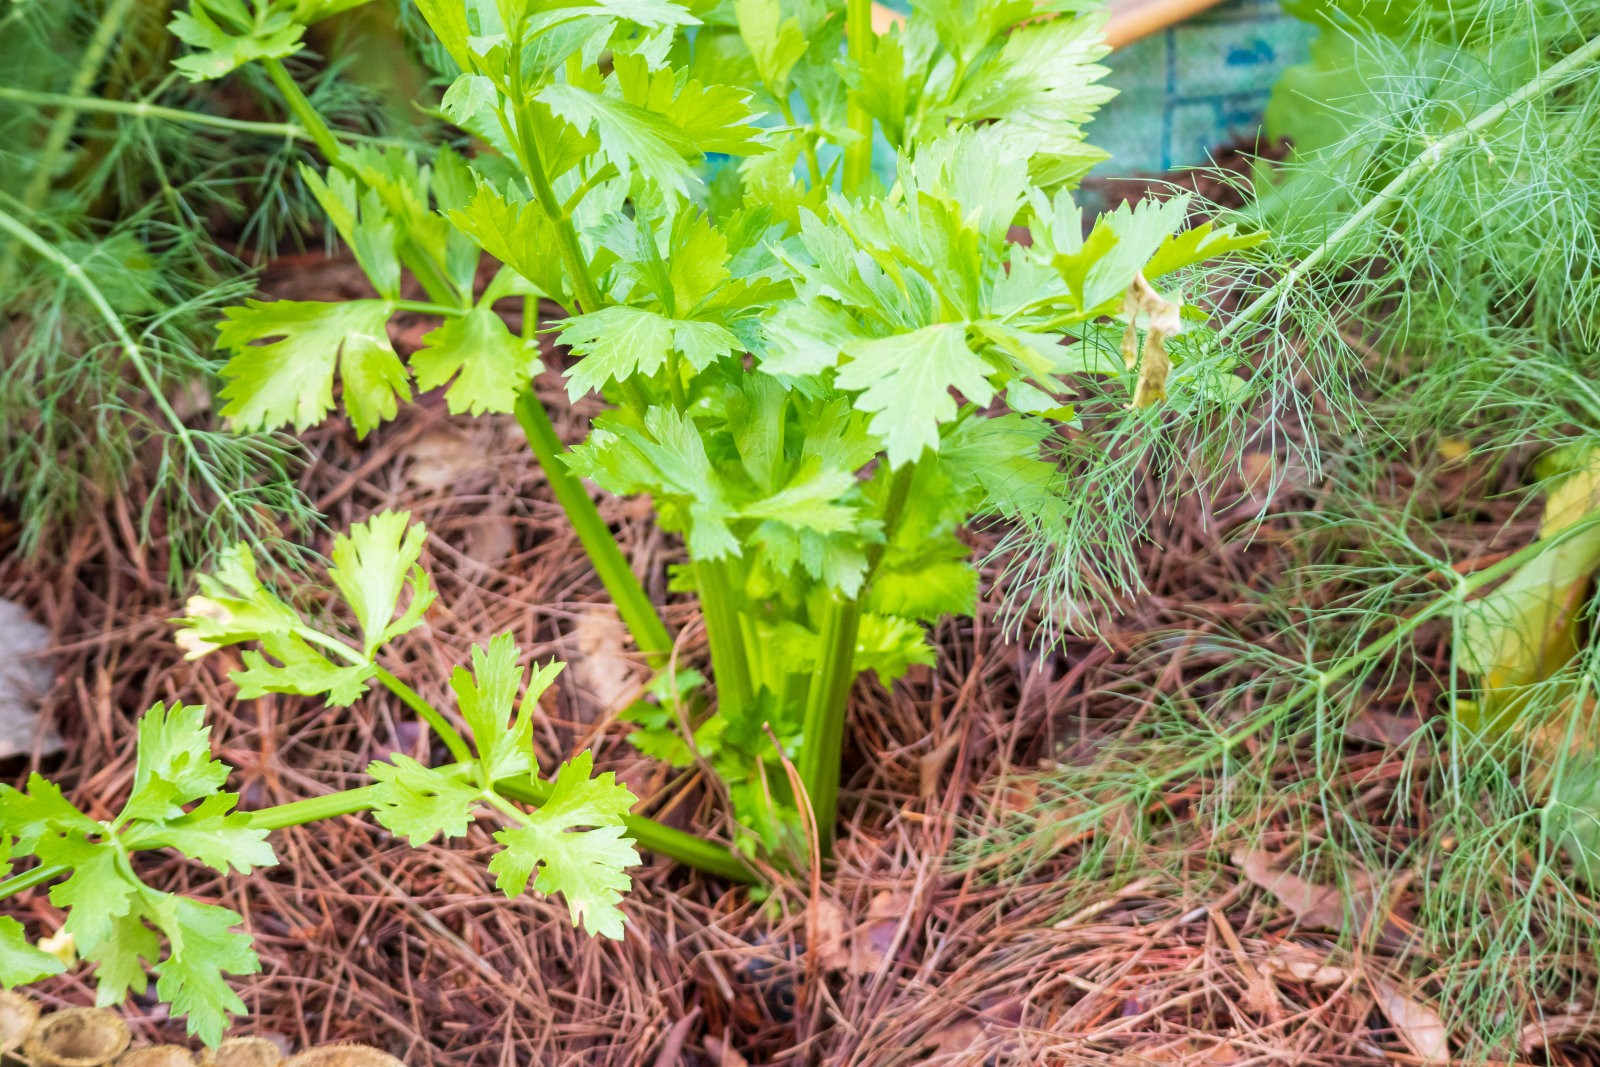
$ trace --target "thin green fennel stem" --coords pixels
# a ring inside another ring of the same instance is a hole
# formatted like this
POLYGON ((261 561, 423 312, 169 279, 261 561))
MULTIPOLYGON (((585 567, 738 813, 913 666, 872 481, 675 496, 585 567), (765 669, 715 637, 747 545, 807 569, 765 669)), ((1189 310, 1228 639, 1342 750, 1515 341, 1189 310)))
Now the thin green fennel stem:
MULTIPOLYGON (((833 597, 822 624, 823 660, 808 689, 798 772, 808 792, 823 857, 831 851, 849 695, 855 678, 854 659, 861 618, 860 598, 833 597)), ((893 474, 884 514, 884 541, 869 548, 862 590, 864 594, 903 515, 919 463, 907 463, 893 474)))
POLYGON ((604 519, 579 478, 572 474, 560 457, 564 448, 542 403, 530 390, 518 396, 515 415, 555 495, 635 642, 653 667, 663 666, 671 654, 674 641, 639 579, 635 576, 604 519))
MULTIPOLYGON (((872 161, 872 119, 861 102, 859 91, 852 90, 847 97, 847 125, 853 137, 845 147, 842 177, 843 191, 848 195, 858 191, 870 177, 872 161)), ((846 0, 846 28, 848 55, 857 71, 864 69, 873 37, 871 21, 871 0, 846 0)))
MULTIPOLYGON (((1600 525, 1600 518, 1577 523, 1549 539, 1535 541, 1491 566, 1455 581, 1454 586, 1396 625, 1392 631, 1328 669, 1278 703, 1271 704, 1227 733, 1208 749, 1156 776, 1149 785, 1155 791, 1186 777, 1200 773, 1271 724, 1313 700, 1366 663, 1390 652, 1419 627, 1464 602, 1468 597, 1508 575, 1569 538, 1600 525)), ((1078 820, 1095 821, 1111 815, 1126 799, 1104 802, 1078 815, 1078 820)))
MULTIPOLYGON (((65 149, 77 124, 80 108, 69 106, 57 113, 48 130, 33 173, 20 198, 23 213, 30 215, 40 207, 55 175, 57 160, 65 149)), ((84 96, 98 78, 106 56, 122 28, 133 5, 132 0, 115 0, 105 8, 68 87, 68 97, 84 96)), ((8 248, 0 262, 0 291, 9 290, 17 256, 14 248, 8 248)))
POLYGON ((229 492, 220 485, 212 469, 203 458, 190 430, 168 402, 141 349, 99 287, 78 264, 5 211, 0 210, 0 230, 54 265, 85 295, 111 332, 114 339, 148 393, 151 401, 172 429, 174 435, 189 458, 195 473, 214 496, 218 507, 232 514, 242 530, 256 528, 257 520, 242 513, 229 492))
MULTIPOLYGON (((0 99, 43 107, 71 108, 81 112, 118 115, 176 124, 208 127, 235 132, 315 143, 310 133, 297 123, 278 123, 239 119, 153 104, 143 101, 108 100, 90 96, 29 90, 0 85, 0 99)), ((345 132, 344 139, 386 146, 405 147, 406 141, 345 132)))
POLYGON ((1485 129, 1506 116, 1512 109, 1558 88, 1567 81, 1582 74, 1585 65, 1600 58, 1600 36, 1590 40, 1498 102, 1428 147, 1321 242, 1317 248, 1292 268, 1217 331, 1217 340, 1224 339, 1262 315, 1275 300, 1288 291, 1311 269, 1344 241, 1397 199, 1408 186, 1440 165, 1445 156, 1470 143, 1485 129))
MULTIPOLYGON (((345 156, 342 145, 279 59, 262 60, 265 70, 298 123, 302 126, 329 165, 357 178, 345 156)), ((434 303, 457 305, 462 301, 454 286, 447 280, 432 258, 407 237, 401 241, 397 250, 400 257, 434 303)))

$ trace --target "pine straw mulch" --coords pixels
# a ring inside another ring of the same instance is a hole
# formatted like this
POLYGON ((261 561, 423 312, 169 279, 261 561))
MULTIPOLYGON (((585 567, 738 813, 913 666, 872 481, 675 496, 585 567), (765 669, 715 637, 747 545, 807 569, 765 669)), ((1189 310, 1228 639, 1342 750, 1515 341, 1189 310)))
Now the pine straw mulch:
MULTIPOLYGON (((499 899, 484 872, 488 829, 478 827, 463 846, 410 850, 364 819, 351 818, 275 834, 281 867, 227 882, 177 859, 151 861, 148 878, 241 910, 256 938, 264 972, 236 982, 250 1011, 239 1031, 280 1035, 294 1046, 337 1040, 368 1041, 419 1065, 555 1064, 1420 1063, 1360 983, 1283 970, 1284 945, 1325 943, 1296 936, 1291 914, 1214 852, 1208 823, 1191 827, 1194 863, 1095 886, 1072 877, 1073 842, 1000 881, 957 857, 1038 799, 1029 772, 1072 754, 1140 712, 1140 694, 1181 692, 1217 664, 1169 650, 1224 629, 1270 644, 1274 625, 1251 598, 1281 574, 1297 525, 1278 517, 1246 544, 1193 493, 1157 525, 1143 568, 1151 591, 1094 641, 1075 640, 1043 657, 1005 639, 988 616, 940 627, 941 660, 887 692, 863 682, 855 696, 837 861, 817 883, 784 882, 764 906, 746 890, 648 856, 625 906, 631 921, 622 942, 589 941, 573 930, 560 903, 499 899)), ((534 657, 572 662, 536 728, 546 765, 586 744, 642 797, 658 817, 687 828, 722 825, 706 783, 677 779, 634 754, 609 716, 638 682, 598 584, 509 419, 449 419, 431 396, 361 444, 339 427, 312 433, 306 489, 335 530, 385 507, 408 507, 433 533, 425 556, 442 594, 425 627, 399 643, 390 666, 430 698, 444 702, 446 676, 471 644, 508 628, 534 657)), ((205 702, 217 746, 249 808, 358 783, 365 764, 398 749, 427 759, 416 723, 381 694, 334 713, 288 698, 235 701, 226 680, 227 654, 185 664, 165 622, 180 609, 165 583, 161 545, 141 544, 129 503, 111 499, 42 559, 0 561, 0 594, 26 604, 55 634, 58 675, 46 712, 69 742, 69 757, 43 766, 96 816, 108 813, 130 784, 133 717, 155 701, 205 702)), ((676 547, 651 527, 645 507, 608 499, 601 505, 659 600, 676 547)), ((1381 820, 1400 774, 1398 749, 1352 741, 1346 759, 1379 786, 1370 809, 1381 820)), ((182 1035, 148 1000, 126 1008, 137 1034, 153 1041, 182 1035)), ((38 987, 50 1004, 88 1002, 93 989, 80 972, 38 987)), ((683 654, 698 662, 705 644, 687 604, 669 603, 669 624, 690 630, 683 654)), ((37 890, 7 907, 50 930, 60 917, 37 890)), ((1593 1048, 1575 1044, 1540 1053, 1542 1063, 1597 1063, 1593 1048)), ((546 376, 545 397, 563 410, 559 382, 546 376)), ((1288 495, 1271 505, 1283 512, 1306 502, 1288 495)), ((1505 516, 1484 504, 1485 532, 1505 516)), ((1366 965, 1401 971, 1392 956, 1366 965)))

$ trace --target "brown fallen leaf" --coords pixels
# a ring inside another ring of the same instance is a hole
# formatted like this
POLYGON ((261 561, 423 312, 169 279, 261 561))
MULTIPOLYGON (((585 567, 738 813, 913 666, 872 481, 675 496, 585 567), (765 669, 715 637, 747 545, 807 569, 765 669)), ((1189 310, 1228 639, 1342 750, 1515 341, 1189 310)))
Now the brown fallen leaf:
MULTIPOLYGON (((1240 849, 1233 854, 1232 860, 1251 883, 1273 894, 1304 926, 1338 931, 1344 927, 1346 912, 1343 894, 1337 888, 1311 883, 1290 872, 1274 869, 1272 862, 1274 857, 1265 852, 1240 849)), ((1370 903, 1358 896, 1351 902, 1358 924, 1370 907, 1370 903)), ((1354 879, 1356 889, 1364 888, 1369 881, 1363 874, 1354 879)))
POLYGON ((648 678, 645 668, 630 652, 627 632, 616 612, 609 608, 597 608, 579 615, 568 642, 575 647, 576 654, 569 656, 568 671, 576 689, 583 694, 600 714, 617 710, 635 695, 648 678))
POLYGON ((1261 962, 1262 969, 1278 978, 1302 982, 1315 986, 1333 986, 1348 981, 1349 973, 1345 968, 1327 963, 1320 955, 1294 943, 1283 943, 1276 946, 1261 962))
POLYGON ((846 913, 835 901, 824 898, 812 904, 816 911, 815 943, 820 965, 825 969, 834 971, 845 970, 858 975, 868 975, 876 972, 888 958, 898 932, 911 907, 911 897, 908 893, 884 891, 873 896, 865 921, 852 926, 846 913))
POLYGON ((1397 1034, 1412 1051, 1426 1063, 1449 1063, 1451 1055, 1446 1029, 1440 1017, 1430 1008, 1405 994, 1397 987, 1383 980, 1369 977, 1368 983, 1380 1008, 1397 1034))

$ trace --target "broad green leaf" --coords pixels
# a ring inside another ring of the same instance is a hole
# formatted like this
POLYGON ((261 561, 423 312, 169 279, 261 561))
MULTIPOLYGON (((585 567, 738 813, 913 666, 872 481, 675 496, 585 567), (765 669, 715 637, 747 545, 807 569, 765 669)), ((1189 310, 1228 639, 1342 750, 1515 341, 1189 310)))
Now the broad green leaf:
POLYGON ((71 868, 71 875, 52 887, 48 896, 52 903, 69 912, 62 928, 74 937, 79 953, 91 958, 100 958, 102 945, 108 952, 115 951, 116 920, 135 909, 138 887, 123 870, 117 848, 112 842, 91 842, 79 837, 57 837, 43 839, 36 850, 41 862, 71 868))
MULTIPOLYGON (((893 569, 883 568, 875 576, 865 600, 865 609, 876 614, 914 619, 931 623, 947 615, 971 615, 976 609, 979 579, 977 570, 963 558, 940 560, 893 569)), ((957 547, 965 557, 970 551, 958 541, 957 547)))
POLYGON ((783 18, 780 0, 735 0, 734 9, 740 34, 751 53, 762 81, 775 96, 787 95, 791 70, 807 49, 807 40, 799 20, 795 17, 783 18))
POLYGON ((362 196, 353 178, 337 170, 330 171, 325 179, 311 167, 302 164, 300 171, 302 178, 340 235, 353 251, 366 276, 380 295, 387 300, 397 300, 400 295, 401 270, 396 248, 397 229, 393 220, 387 215, 378 190, 369 190, 362 196))
POLYGON ((638 375, 652 375, 661 369, 671 351, 679 351, 691 367, 698 371, 734 351, 740 342, 726 328, 714 323, 670 318, 655 312, 624 305, 613 306, 565 320, 557 340, 583 357, 568 370, 568 395, 575 400, 589 392, 601 390, 610 380, 623 381, 638 375))
POLYGON ((160 960, 161 944, 158 935, 146 923, 141 915, 136 911, 115 917, 109 924, 109 931, 101 943, 86 952, 79 946, 83 958, 95 964, 96 1002, 99 1006, 108 1007, 121 1004, 130 992, 142 996, 148 988, 147 968, 160 960))
POLYGON ((218 79, 253 60, 291 56, 300 49, 304 25, 296 20, 292 11, 275 4, 253 4, 249 11, 238 0, 191 0, 188 10, 174 15, 168 26, 169 30, 193 49, 190 53, 173 60, 173 66, 193 82, 218 79))
POLYGON ((698 180, 685 157, 695 154, 695 148, 680 131, 662 116, 613 97, 593 92, 568 84, 556 84, 543 89, 540 98, 555 114, 571 124, 582 133, 594 132, 598 137, 601 150, 607 160, 623 173, 637 172, 665 191, 680 197, 686 196, 698 180))
POLYGON ((182 806, 217 793, 226 781, 228 767, 212 758, 210 741, 211 727, 205 723, 205 707, 173 704, 170 708, 158 703, 145 712, 139 721, 135 775, 131 792, 123 813, 126 818, 158 820, 180 815, 182 806))
POLYGON ((328 574, 354 612, 363 633, 362 655, 369 661, 381 644, 416 627, 435 596, 427 575, 417 564, 427 534, 423 523, 411 523, 409 511, 386 511, 351 526, 348 533, 335 536, 328 574), (408 588, 411 597, 405 611, 397 620, 394 616, 402 590, 408 588))
POLYGON ((449 212, 450 223, 478 243, 483 250, 523 276, 540 292, 559 298, 566 292, 556 230, 537 204, 531 201, 511 202, 487 182, 480 181, 473 196, 466 206, 449 212))
POLYGON ((498 314, 483 305, 460 317, 449 319, 423 337, 424 347, 411 356, 410 364, 419 390, 430 390, 454 379, 444 394, 451 414, 511 413, 518 393, 530 387, 533 378, 541 368, 538 346, 512 334, 498 314))
POLYGON ((28 941, 25 928, 18 920, 9 916, 0 916, 0 987, 9 988, 30 983, 61 972, 65 969, 63 963, 55 957, 35 947, 28 941))
POLYGON ((351 704, 366 691, 366 684, 375 672, 373 663, 335 664, 296 634, 262 636, 260 651, 249 649, 240 654, 246 669, 229 674, 241 699, 250 700, 267 693, 282 693, 321 697, 332 707, 342 707, 351 704))
POLYGON ((334 408, 333 387, 336 370, 343 387, 343 402, 359 437, 397 413, 397 401, 411 399, 406 373, 389 340, 386 325, 392 306, 384 300, 358 300, 335 303, 249 300, 245 305, 227 308, 218 330, 218 344, 234 354, 223 369, 222 413, 241 429, 264 429, 290 424, 300 432, 321 421, 334 408))
POLYGON ((882 685, 889 686, 913 665, 932 665, 936 659, 921 624, 909 619, 871 614, 862 614, 852 668, 858 673, 872 670, 882 685))
POLYGON ((638 856, 620 821, 636 800, 627 788, 616 783, 611 772, 591 778, 592 754, 585 751, 558 769, 549 799, 523 825, 499 831, 494 836, 503 847, 488 863, 497 885, 509 898, 520 895, 532 879, 534 890, 547 894, 560 893, 566 900, 575 927, 581 923, 588 934, 620 940, 625 917, 617 906, 631 883, 625 868, 638 864, 638 856))
POLYGON ((686 538, 692 559, 711 560, 739 554, 739 543, 728 524, 734 511, 716 475, 704 442, 692 420, 670 408, 656 407, 646 413, 642 426, 617 419, 599 422, 587 441, 569 452, 565 460, 574 473, 593 479, 611 491, 624 494, 650 492, 660 498, 675 497, 687 520, 686 538))
POLYGON ((366 769, 376 784, 376 799, 372 810, 376 821, 394 834, 406 837, 413 847, 419 847, 441 835, 448 839, 465 835, 482 792, 476 787, 443 774, 401 754, 395 754, 389 762, 373 762, 366 769))
POLYGON ((66 799, 56 784, 35 772, 28 777, 25 792, 0 783, 0 835, 15 839, 15 847, 23 854, 36 851, 42 838, 52 834, 93 835, 103 831, 100 824, 82 813, 66 799))
POLYGON ((185 1016, 188 1031, 212 1047, 220 1042, 231 1016, 245 1013, 245 1005, 228 985, 224 974, 244 975, 258 972, 261 967, 248 935, 235 929, 244 921, 240 915, 226 908, 203 904, 178 896, 160 894, 156 905, 150 909, 150 918, 167 936, 171 953, 154 968, 157 979, 156 993, 172 1007, 174 1014, 185 1016))
POLYGON ((859 392, 855 406, 872 414, 871 430, 885 441, 889 463, 895 468, 916 460, 925 449, 939 449, 938 425, 953 418, 958 408, 950 390, 954 388, 980 407, 991 400, 995 391, 987 378, 992 369, 968 347, 964 324, 946 323, 880 339, 852 341, 844 347, 848 360, 837 373, 839 388, 859 392))
POLYGON ((191 859, 224 874, 232 870, 245 875, 255 868, 275 865, 278 859, 267 840, 268 830, 250 827, 248 815, 233 811, 238 796, 230 793, 218 793, 208 797, 186 815, 156 823, 132 823, 122 836, 123 845, 130 849, 147 849, 165 846, 174 848, 191 859))
POLYGON ((471 651, 472 671, 457 666, 451 677, 451 685, 489 781, 534 771, 531 710, 559 673, 563 665, 554 661, 534 671, 519 708, 517 701, 525 673, 519 662, 521 654, 511 633, 503 633, 492 639, 487 648, 474 646, 471 651))

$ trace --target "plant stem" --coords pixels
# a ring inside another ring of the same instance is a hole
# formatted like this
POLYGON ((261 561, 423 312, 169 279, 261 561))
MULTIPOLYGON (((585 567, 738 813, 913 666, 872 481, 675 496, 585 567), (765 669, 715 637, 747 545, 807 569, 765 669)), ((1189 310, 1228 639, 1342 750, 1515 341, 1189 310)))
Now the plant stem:
POLYGON ((41 866, 0 882, 0 899, 5 899, 70 872, 70 868, 65 866, 41 866))
POLYGON ((694 575, 709 643, 718 704, 718 714, 735 720, 750 706, 755 696, 738 610, 735 605, 732 587, 721 562, 703 561, 694 564, 694 575))
POLYGON ((1367 224, 1381 211, 1395 201, 1410 184, 1439 167, 1445 157, 1465 145, 1472 144, 1479 133, 1504 117, 1511 110, 1558 88, 1569 80, 1582 74, 1586 64, 1600 58, 1600 36, 1590 40, 1495 104, 1429 146, 1321 242, 1317 248, 1292 268, 1219 329, 1215 337, 1220 341, 1261 316, 1273 302, 1290 289, 1310 270, 1347 238, 1367 224))
POLYGON ((342 641, 309 627, 298 627, 295 633, 305 640, 334 652, 351 664, 357 666, 371 666, 377 679, 427 724, 444 743, 456 760, 463 762, 472 761, 473 755, 464 738, 442 714, 414 690, 388 671, 342 641))
MULTIPOLYGON (((798 771, 808 793, 823 856, 831 851, 849 696, 855 677, 854 660, 861 619, 860 598, 835 597, 830 600, 822 625, 823 658, 808 690, 798 771)), ((903 515, 919 463, 912 462, 894 472, 884 510, 884 541, 869 548, 862 590, 864 595, 903 515)))
POLYGON ((5 211, 0 209, 0 232, 5 232, 60 270, 72 284, 82 292, 105 323, 161 415, 172 429, 174 435, 189 458, 194 471, 214 497, 218 507, 232 514, 242 530, 255 529, 259 521, 242 513, 230 492, 220 485, 213 470, 203 458, 190 430, 169 403, 142 350, 94 280, 74 261, 5 211))
MULTIPOLYGON (((28 90, 0 85, 0 99, 43 107, 69 108, 81 112, 119 115, 178 124, 210 127, 229 131, 315 143, 309 132, 297 123, 277 123, 240 119, 137 101, 109 100, 91 96, 28 90)), ((345 139, 393 147, 405 147, 407 143, 401 140, 346 132, 345 139)))
POLYGON ((472 754, 464 738, 442 714, 410 687, 384 668, 375 665, 375 675, 382 684, 403 703, 425 721, 446 746, 455 760, 462 762, 472 760, 472 754))
MULTIPOLYGON (((844 147, 843 191, 848 195, 860 189, 871 176, 873 121, 861 102, 859 91, 851 90, 847 99, 847 126, 854 138, 844 147)), ((849 58, 858 71, 865 67, 873 37, 871 21, 871 0, 846 0, 846 33, 849 58)))
MULTIPOLYGON (((642 847, 711 874, 748 884, 757 881, 754 873, 731 850, 642 816, 628 815, 622 820, 629 834, 642 847)), ((247 812, 250 827, 274 831, 369 810, 377 790, 372 786, 364 786, 247 812)), ((547 802, 552 790, 551 784, 528 775, 494 782, 493 792, 510 800, 536 806, 547 802)), ((66 868, 50 868, 46 873, 32 871, 0 884, 0 899, 66 872, 66 868)), ((456 764, 437 768, 443 774, 466 774, 474 764, 456 764)))
POLYGON ((663 666, 674 648, 672 638, 639 579, 636 577, 581 480, 570 471, 560 458, 563 446, 541 402, 530 392, 523 392, 516 403, 516 416, 557 500, 562 507, 633 639, 652 667, 663 666))
MULTIPOLYGON (((287 106, 329 165, 342 171, 351 177, 359 179, 343 150, 342 144, 286 69, 280 59, 269 58, 262 61, 265 70, 287 106)), ((407 237, 403 237, 396 250, 401 258, 434 303, 460 305, 462 296, 444 275, 432 257, 407 237)), ((463 294, 470 303, 471 292, 463 294)))
MULTIPOLYGON (((85 49, 68 89, 68 97, 83 97, 99 76, 102 63, 123 26, 133 5, 131 0, 115 0, 105 8, 85 49)), ((79 108, 67 107, 58 113, 51 124, 37 159, 37 164, 20 198, 23 213, 30 215, 39 207, 55 176, 56 163, 67 144, 77 123, 79 108)), ((0 292, 9 290, 16 259, 15 249, 7 249, 0 261, 0 292)))

